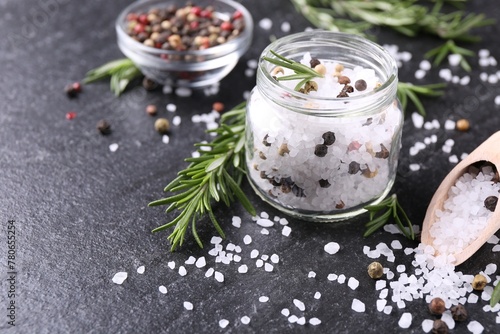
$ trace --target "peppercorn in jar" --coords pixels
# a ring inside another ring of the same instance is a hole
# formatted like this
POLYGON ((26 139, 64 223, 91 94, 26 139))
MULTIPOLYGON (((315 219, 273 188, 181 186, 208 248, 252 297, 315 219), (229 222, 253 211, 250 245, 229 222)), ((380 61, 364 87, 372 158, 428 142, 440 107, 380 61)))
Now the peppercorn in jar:
POLYGON ((252 91, 247 103, 247 133, 246 144, 248 175, 251 185, 264 200, 286 213, 308 220, 331 221, 348 218, 365 211, 362 207, 379 202, 388 194, 395 180, 402 131, 403 115, 396 97, 397 85, 397 67, 393 58, 381 47, 363 38, 347 34, 321 31, 311 31, 288 36, 274 42, 263 51, 257 74, 257 85, 252 91))

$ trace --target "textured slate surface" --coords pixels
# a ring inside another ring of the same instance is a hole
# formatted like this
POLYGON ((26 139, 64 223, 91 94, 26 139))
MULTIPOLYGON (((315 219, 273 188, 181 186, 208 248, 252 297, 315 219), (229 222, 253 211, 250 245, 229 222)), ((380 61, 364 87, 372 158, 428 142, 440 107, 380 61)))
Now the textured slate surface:
MULTIPOLYGON (((162 208, 147 208, 147 203, 162 196, 162 189, 185 164, 181 160, 191 154, 193 143, 207 138, 203 125, 191 123, 191 115, 209 112, 214 101, 223 101, 229 108, 242 101, 244 92, 252 90, 256 78, 244 76, 248 60, 257 58, 272 36, 282 37, 281 22, 291 22, 292 32, 299 32, 309 25, 287 1, 243 1, 253 14, 256 25, 253 45, 232 73, 221 82, 219 95, 208 97, 196 91, 191 99, 146 92, 140 87, 133 88, 121 98, 114 98, 105 83, 87 86, 77 99, 68 99, 62 91, 67 83, 81 79, 87 70, 121 55, 115 43, 114 20, 118 13, 130 1, 0 0, 0 51, 0 213, 1 303, 0 328, 7 333, 120 333, 236 332, 251 333, 274 332, 302 332, 304 327, 290 323, 279 313, 285 306, 298 316, 317 317, 323 321, 319 327, 306 326, 312 332, 400 332, 397 322, 403 312, 411 312, 415 318, 408 332, 421 333, 421 321, 429 317, 424 300, 409 302, 404 310, 394 309, 391 315, 376 312, 375 305, 378 295, 373 282, 366 274, 366 267, 371 261, 362 252, 363 245, 374 246, 381 242, 401 241, 404 247, 415 247, 418 243, 405 240, 402 236, 379 232, 367 239, 362 238, 366 216, 337 224, 315 224, 288 218, 293 233, 288 238, 281 235, 281 225, 270 229, 270 235, 263 235, 239 204, 229 208, 220 206, 215 210, 227 234, 227 241, 242 246, 242 262, 249 266, 248 274, 237 274, 238 264, 216 264, 208 254, 210 237, 216 233, 207 219, 199 223, 199 233, 206 246, 204 250, 198 248, 191 238, 174 254, 170 253, 166 233, 150 234, 152 229, 173 217, 164 215, 162 208), (15 219, 17 240, 16 327, 7 326, 6 240, 7 222, 15 219), (171 119, 175 115, 182 116, 182 123, 173 129, 167 146, 153 129, 154 119, 143 111, 151 102, 159 106, 159 115, 171 119), (253 248, 264 254, 279 254, 280 260, 271 273, 257 267, 249 255, 253 248), (188 275, 182 278, 176 271, 190 255, 197 257, 207 257, 207 267, 200 269, 187 264, 188 275), (326 280, 329 273, 343 274, 360 280, 360 287, 353 291, 343 284, 326 280), (94 127, 103 117, 112 124, 113 133, 103 138, 94 127), (225 274, 224 284, 203 276, 209 266, 225 274), (331 240, 341 244, 341 252, 328 256, 322 247, 331 240), (350 309, 353 297, 361 300, 368 306, 365 313, 355 313, 350 309), (130 275, 123 285, 112 284, 111 278, 117 271, 127 271, 130 275), (257 22, 264 17, 271 17, 275 22, 270 32, 260 29, 257 22), (239 230, 230 225, 232 215, 240 215, 244 222, 239 230), (294 297, 306 303, 306 312, 299 312, 293 304, 294 297), (168 103, 177 104, 176 114, 167 112, 164 107, 168 103), (64 119, 67 111, 77 111, 77 117, 70 121, 64 119), (251 318, 250 325, 242 325, 239 320, 245 314, 251 318), (244 245, 242 239, 247 234, 253 237, 252 245, 244 245), (183 301, 194 303, 194 311, 184 310, 183 301), (224 331, 218 324, 221 318, 230 322, 224 331), (140 264, 147 268, 143 276, 135 273, 140 264), (165 296, 157 290, 160 285, 167 286, 168 292, 165 296), (118 142, 118 151, 111 153, 108 146, 118 142), (259 296, 270 296, 267 303, 258 302, 259 296), (323 294, 320 300, 312 298, 316 290, 323 294), (168 261, 175 261, 176 269, 168 269, 168 261), (309 271, 316 271, 316 278, 308 278, 309 271)), ((399 173, 394 189, 413 222, 420 225, 431 197, 441 180, 452 167, 441 147, 448 137, 456 141, 452 154, 469 152, 500 127, 499 109, 492 101, 500 92, 497 84, 485 84, 478 79, 481 72, 495 73, 496 68, 482 68, 472 59, 471 85, 449 85, 443 98, 425 101, 429 120, 468 118, 472 125, 470 132, 416 130, 409 119, 405 123, 399 173), (414 157, 407 153, 411 145, 432 133, 438 135, 438 143, 414 157), (409 163, 421 163, 419 172, 409 172, 409 163)), ((401 81, 415 81, 413 74, 427 49, 439 43, 431 38, 408 40, 386 31, 377 31, 379 43, 397 44, 414 55, 399 73, 401 81)), ((459 269, 471 274, 483 270, 486 264, 499 261, 499 254, 491 252, 492 245, 486 245, 459 269)), ((479 30, 484 41, 471 46, 475 51, 486 47, 500 61, 499 28, 498 24, 479 30)), ((489 333, 498 331, 494 314, 483 312, 484 300, 469 307, 470 319, 480 321, 489 333)), ((477 0, 469 8, 500 18, 500 10, 493 1, 477 0)), ((245 183, 244 189, 258 210, 281 216, 277 211, 262 203, 245 183)), ((410 265, 412 257, 396 249, 396 263, 383 263, 394 270, 397 264, 410 265)), ((434 68, 421 83, 430 83, 439 80, 434 68)), ((467 333, 466 324, 459 324, 453 332, 467 333)), ((454 69, 455 74, 466 75, 460 69, 454 69)))

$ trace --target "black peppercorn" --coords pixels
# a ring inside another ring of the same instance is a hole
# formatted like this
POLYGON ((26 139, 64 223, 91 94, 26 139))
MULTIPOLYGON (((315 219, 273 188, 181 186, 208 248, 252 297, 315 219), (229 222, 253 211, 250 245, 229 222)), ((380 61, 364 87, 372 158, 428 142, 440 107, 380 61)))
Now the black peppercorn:
POLYGON ((324 140, 324 145, 328 145, 327 146, 331 145, 335 143, 336 138, 334 133, 330 131, 323 133, 322 137, 324 140))
POLYGON ((79 86, 76 85, 76 83, 72 83, 74 84, 69 84, 65 86, 64 90, 68 97, 73 98, 77 96, 79 92, 79 86))
POLYGON ((435 334, 447 334, 449 331, 448 325, 443 321, 439 319, 435 319, 433 323, 432 333, 435 334))
POLYGON ((328 147, 324 144, 319 144, 315 146, 315 149, 314 154, 319 157, 325 157, 328 151, 328 147))
POLYGON ((354 92, 354 88, 353 87, 349 85, 345 85, 344 89, 346 93, 350 93, 354 92))
POLYGON ((267 176, 265 171, 261 171, 260 173, 260 177, 263 179, 267 179, 267 176))
POLYGON ((331 185, 328 180, 324 179, 322 179, 318 181, 320 186, 320 187, 325 188, 327 188, 331 186, 331 185))
POLYGON ((463 305, 462 304, 458 304, 458 305, 451 307, 451 311, 453 319, 456 321, 464 321, 467 319, 468 315, 467 311, 463 305))
POLYGON ((363 91, 367 88, 367 84, 365 80, 361 79, 355 82, 355 86, 353 87, 357 88, 355 89, 359 91, 363 91))
POLYGON ((268 147, 271 146, 271 142, 270 144, 267 140, 267 138, 270 136, 266 134, 262 142, 264 145, 268 147))
POLYGON ((103 135, 107 135, 111 133, 111 127, 109 123, 105 120, 100 120, 97 124, 97 128, 99 132, 103 135))
POLYGON ((494 196, 488 196, 484 201, 484 205, 489 211, 494 212, 498 201, 498 197, 494 196))
POLYGON ((317 58, 311 58, 310 63, 310 67, 313 68, 314 68, 321 63, 317 58))
POLYGON ((146 89, 148 91, 152 91, 156 89, 158 86, 158 84, 153 80, 146 77, 144 77, 142 84, 145 90, 146 89))
POLYGON ((301 188, 295 184, 293 184, 292 189, 292 193, 297 197, 306 197, 305 192, 304 194, 304 189, 301 188))
POLYGON ((355 174, 359 172, 360 170, 360 164, 358 162, 354 161, 353 161, 349 164, 348 173, 351 174, 355 174))

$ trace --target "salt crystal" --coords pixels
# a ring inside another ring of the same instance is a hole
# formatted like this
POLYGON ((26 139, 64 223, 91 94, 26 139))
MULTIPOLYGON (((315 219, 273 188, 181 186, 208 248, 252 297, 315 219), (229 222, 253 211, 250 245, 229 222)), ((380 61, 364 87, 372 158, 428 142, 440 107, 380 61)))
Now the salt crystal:
POLYGON ((195 151, 191 153, 191 155, 193 158, 197 158, 200 157, 201 154, 199 153, 201 152, 195 151))
POLYGON ((494 67, 497 66, 497 60, 492 56, 488 58, 489 64, 489 65, 494 67))
POLYGON ((281 310, 281 314, 287 317, 290 315, 290 312, 288 308, 284 308, 281 310))
POLYGON ((316 273, 314 271, 310 271, 308 274, 308 278, 315 278, 316 277, 316 273))
POLYGON ((350 277, 348 281, 348 285, 352 290, 356 290, 359 285, 359 281, 355 278, 354 277, 350 277))
POLYGON ((246 77, 250 77, 249 78, 253 76, 255 72, 253 69, 247 68, 244 73, 246 77))
POLYGON ((175 262, 173 261, 171 261, 167 263, 168 267, 173 270, 174 268, 175 270, 175 262))
POLYGON ((289 32, 291 28, 290 23, 285 21, 286 22, 282 22, 281 27, 281 31, 287 33, 289 32))
POLYGON ((185 264, 189 264, 190 265, 195 263, 196 262, 196 258, 194 256, 190 256, 185 262, 185 264))
POLYGON ((402 249, 402 245, 400 241, 398 240, 393 240, 391 243, 391 247, 394 249, 402 249))
POLYGON ((266 227, 270 227, 274 226, 274 222, 270 220, 265 218, 260 218, 262 219, 258 219, 256 222, 259 226, 266 227))
POLYGON ((490 51, 487 49, 480 49, 478 52, 478 56, 481 58, 486 58, 490 56, 490 51))
POLYGON ((397 272, 401 273, 405 272, 406 268, 405 265, 401 265, 403 264, 399 265, 398 265, 396 269, 397 271, 397 272))
POLYGON ((168 94, 172 93, 173 89, 172 86, 168 85, 164 85, 162 89, 163 94, 168 94))
POLYGON ((319 325, 320 323, 321 325, 321 320, 315 317, 309 319, 309 324, 315 326, 319 325))
POLYGON ((221 272, 215 271, 214 274, 215 279, 219 282, 224 282, 224 276, 221 272))
POLYGON ((461 85, 465 86, 469 84, 470 82, 470 78, 471 80, 470 76, 466 75, 467 76, 462 77, 459 82, 461 85))
POLYGON ((248 266, 244 264, 242 265, 238 268, 238 272, 241 273, 247 273, 248 271, 248 266))
POLYGON ((329 254, 334 254, 338 252, 340 248, 339 244, 335 242, 328 242, 324 247, 325 252, 326 252, 329 254))
POLYGON ((289 236, 291 232, 291 228, 287 226, 284 226, 282 230, 282 235, 286 236, 287 237, 289 236))
POLYGON ((376 283, 375 289, 378 290, 384 289, 386 287, 386 283, 388 283, 384 280, 377 280, 376 283))
POLYGON ((439 77, 445 80, 446 81, 450 81, 452 78, 452 73, 450 69, 444 68, 439 71, 439 77))
POLYGON ((265 264, 264 263, 261 259, 257 259, 256 262, 256 267, 260 268, 261 267, 265 264))
POLYGON ((419 68, 425 71, 427 71, 431 69, 431 63, 427 60, 422 60, 419 65, 419 68))
POLYGON ((455 322, 451 314, 451 311, 447 310, 442 314, 441 319, 444 323, 445 322, 450 330, 454 329, 455 325, 455 322))
POLYGON ((275 264, 279 262, 279 256, 276 254, 272 254, 270 258, 271 262, 275 263, 275 264))
POLYGON ((226 328, 229 324, 229 321, 225 319, 221 319, 219 322, 219 326, 222 328, 226 328))
POLYGON ((253 259, 258 257, 259 253, 260 252, 256 249, 253 249, 250 254, 250 257, 253 259))
POLYGON ((259 296, 259 302, 264 303, 269 301, 269 297, 265 296, 261 296, 260 298, 259 296))
POLYGON ((193 304, 191 302, 185 301, 184 301, 183 305, 186 310, 193 310, 193 304))
POLYGON ((241 260, 241 256, 237 255, 234 255, 233 257, 233 261, 236 262, 240 262, 241 260))
POLYGON ((346 278, 347 277, 343 274, 342 274, 340 275, 339 275, 337 279, 338 283, 343 284, 345 282, 346 278))
POLYGON ((416 79, 423 79, 425 77, 426 73, 427 72, 421 69, 418 69, 415 73, 414 75, 416 79))
POLYGON ((162 285, 163 286, 159 286, 159 292, 163 294, 166 294, 167 293, 167 289, 166 287, 162 285))
POLYGON ((213 244, 220 244, 222 242, 222 238, 217 236, 213 236, 211 239, 210 243, 213 244))
POLYGON ((498 244, 500 240, 496 235, 492 235, 487 241, 487 243, 492 244, 498 244))
POLYGON ((410 163, 409 168, 411 171, 417 171, 421 169, 419 168, 421 168, 419 164, 411 164, 410 163))
POLYGON ((113 283, 121 285, 127 278, 128 276, 127 272, 117 272, 113 277, 112 279, 113 283))
POLYGON ((167 135, 163 135, 162 137, 162 141, 164 144, 168 144, 169 142, 169 136, 167 135))
POLYGON ((237 216, 233 216, 232 219, 232 225, 235 227, 240 228, 241 226, 241 218, 237 216))
POLYGON ((179 87, 175 90, 175 94, 180 97, 187 97, 191 96, 192 92, 193 91, 189 88, 185 87, 179 87))
POLYGON ((411 313, 406 312, 404 313, 403 313, 398 323, 398 325, 402 328, 409 328, 411 325, 412 321, 412 317, 411 313))
POLYGON ((264 18, 259 21, 259 27, 265 30, 270 30, 273 24, 273 21, 270 19, 268 18, 264 18))
POLYGON ((448 120, 445 121, 444 128, 447 130, 454 130, 456 125, 457 124, 453 121, 448 119, 448 120))
POLYGON ((256 69, 258 66, 258 61, 255 59, 251 59, 247 61, 247 65, 249 68, 256 69))
POLYGON ((449 160, 450 163, 458 163, 458 161, 459 161, 457 156, 455 155, 451 155, 448 160, 449 160))
POLYGON ((291 323, 296 323, 298 319, 298 317, 294 315, 290 315, 292 316, 288 317, 288 321, 291 323))
POLYGON ((187 271, 184 266, 180 266, 178 270, 179 275, 181 276, 185 276, 187 275, 187 271))
POLYGON ((478 321, 473 320, 472 322, 471 320, 467 326, 467 329, 474 334, 478 334, 483 332, 484 328, 478 321))
POLYGON ((481 72, 479 76, 481 80, 482 81, 484 82, 487 81, 488 77, 488 74, 484 72, 482 72, 482 74, 481 72))
POLYGON ((240 320, 242 324, 247 325, 249 324, 251 319, 247 316, 242 316, 240 320))
POLYGON ((279 221, 280 225, 288 225, 288 222, 286 218, 280 218, 279 221))
POLYGON ((327 278, 329 281, 333 281, 337 279, 339 277, 335 274, 329 274, 327 277, 327 278))
POLYGON ((314 298, 316 299, 320 299, 321 297, 321 293, 317 291, 316 293, 315 291, 314 298))
POLYGON ((265 228, 264 228, 259 232, 264 235, 269 235, 270 231, 265 228))
POLYGON ((306 321, 305 317, 301 316, 303 317, 298 318, 296 323, 300 325, 305 325, 306 321))
POLYGON ((472 304, 477 303, 478 299, 479 299, 478 295, 474 294, 470 294, 467 300, 468 303, 472 304))
POLYGON ((265 271, 268 272, 272 272, 274 268, 274 266, 273 265, 269 263, 265 263, 264 268, 265 271))
POLYGON ((201 268, 205 266, 206 265, 206 261, 205 257, 201 256, 203 257, 201 257, 197 259, 195 264, 197 268, 201 268))
POLYGON ((166 105, 166 110, 170 112, 175 112, 177 110, 177 106, 174 104, 170 103, 166 105))
POLYGON ((430 332, 432 330, 433 326, 434 320, 426 319, 422 321, 422 330, 426 333, 430 332))
POLYGON ((117 143, 113 143, 109 145, 109 150, 112 152, 116 152, 119 146, 117 143))
POLYGON ((137 268, 137 273, 139 274, 143 274, 145 271, 145 266, 141 266, 137 268))
POLYGON ((500 245, 495 245, 492 249, 493 252, 500 252, 500 245))
POLYGON ((484 269, 484 273, 487 275, 490 275, 495 273, 497 269, 497 265, 492 263, 491 263, 487 265, 485 271, 484 269))
POLYGON ((252 241, 252 240, 251 236, 247 235, 245 235, 243 239, 244 244, 247 245, 251 243, 252 241))
POLYGON ((424 124, 424 120, 423 116, 416 112, 415 112, 411 114, 412 121, 413 123, 415 128, 422 128, 423 124, 424 124))
POLYGON ((497 76, 495 75, 497 74, 490 74, 488 77, 488 83, 492 84, 496 84, 498 81, 499 80, 497 76))
POLYGON ((499 95, 497 96, 496 96, 494 100, 494 104, 498 106, 500 105, 500 95, 499 95))
POLYGON ((455 66, 459 65, 460 61, 462 60, 462 56, 459 54, 451 54, 448 56, 448 60, 451 66, 455 66))
POLYGON ((353 299, 351 307, 353 310, 360 313, 365 312, 365 304, 359 300, 355 298, 356 299, 353 299))
POLYGON ((389 314, 392 312, 393 307, 391 306, 387 306, 385 307, 383 312, 388 315, 389 314))
POLYGON ((294 298, 293 303, 300 311, 305 311, 305 304, 301 301, 297 299, 295 299, 294 298))
POLYGON ((173 117, 172 122, 173 125, 176 126, 180 125, 181 121, 181 117, 177 115, 173 117))
POLYGON ((387 303, 387 300, 383 299, 378 299, 376 303, 377 311, 382 312, 384 309, 387 303))

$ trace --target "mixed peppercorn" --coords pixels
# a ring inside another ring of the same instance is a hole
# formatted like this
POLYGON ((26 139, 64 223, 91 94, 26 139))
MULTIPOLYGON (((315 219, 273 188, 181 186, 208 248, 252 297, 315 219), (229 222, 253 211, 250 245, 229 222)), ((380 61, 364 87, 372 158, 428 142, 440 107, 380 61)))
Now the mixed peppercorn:
POLYGON ((166 8, 153 8, 146 12, 129 13, 126 18, 127 22, 126 27, 126 31, 132 38, 146 46, 166 50, 176 51, 199 50, 205 49, 225 43, 237 37, 245 28, 245 22, 241 11, 235 11, 227 20, 217 13, 212 6, 201 7, 187 3, 186 6, 178 8, 177 6, 171 5, 166 8))

